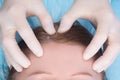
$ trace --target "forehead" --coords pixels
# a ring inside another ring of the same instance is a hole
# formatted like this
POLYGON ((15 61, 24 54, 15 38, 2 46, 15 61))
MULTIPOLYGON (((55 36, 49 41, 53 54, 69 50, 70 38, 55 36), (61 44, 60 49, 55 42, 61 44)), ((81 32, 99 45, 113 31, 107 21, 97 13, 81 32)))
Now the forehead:
MULTIPOLYGON (((88 61, 84 61, 82 57, 83 52, 85 48, 84 46, 80 45, 71 44, 67 44, 63 43, 64 44, 58 43, 54 43, 50 42, 52 43, 42 44, 44 51, 44 56, 40 57, 40 58, 33 55, 33 53, 27 52, 30 53, 28 56, 31 61, 32 64, 31 65, 29 68, 25 69, 20 73, 17 73, 14 75, 16 80, 21 80, 19 79, 25 80, 29 78, 29 74, 30 75, 34 73, 44 73, 45 72, 50 73, 49 78, 48 76, 48 80, 53 80, 54 77, 57 80, 57 79, 66 80, 66 79, 71 80, 81 79, 82 77, 86 79, 87 78, 89 77, 90 79, 88 80, 102 80, 102 78, 101 74, 99 74, 93 71, 92 69, 93 59, 92 59, 88 61), (85 72, 83 73, 87 72, 89 73, 93 76, 92 77, 86 76, 83 75, 83 76, 79 74, 79 76, 75 76, 77 77, 74 79, 73 78, 71 75, 78 74, 78 73, 82 73, 85 72)), ((40 76, 39 74, 39 76, 36 74, 36 78, 40 79, 41 80, 47 79, 46 78, 42 76, 46 76, 44 74, 40 76)), ((33 79, 35 76, 31 79, 33 80, 33 79)))
POLYGON ((30 67, 31 71, 36 69, 37 70, 41 69, 41 70, 57 73, 59 70, 59 73, 63 73, 63 74, 68 72, 69 74, 73 73, 77 71, 80 71, 85 69, 86 70, 90 70, 90 69, 92 65, 93 60, 88 61, 84 61, 82 57, 83 52, 85 48, 85 47, 81 45, 72 44, 68 44, 62 43, 64 44, 59 43, 55 43, 51 42, 52 43, 43 44, 42 47, 43 45, 44 56, 40 58, 38 58, 32 54, 29 55, 29 57, 31 61, 32 65, 30 67))

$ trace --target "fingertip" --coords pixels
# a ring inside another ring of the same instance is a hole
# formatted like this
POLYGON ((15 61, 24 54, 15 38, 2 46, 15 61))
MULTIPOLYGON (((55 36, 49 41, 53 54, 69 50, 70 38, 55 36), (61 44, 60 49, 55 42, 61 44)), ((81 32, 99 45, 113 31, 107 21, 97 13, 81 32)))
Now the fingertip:
POLYGON ((96 64, 94 65, 93 66, 93 70, 99 73, 103 71, 105 69, 101 66, 103 65, 96 64))
POLYGON ((38 57, 44 56, 43 55, 43 49, 41 48, 37 49, 36 50, 36 54, 34 54, 38 57))
POLYGON ((23 68, 17 68, 16 72, 17 71, 18 72, 22 72, 23 70, 23 68))
POLYGON ((93 58, 91 57, 95 54, 91 54, 89 53, 93 53, 93 52, 86 50, 83 55, 83 59, 86 60, 90 60, 88 59, 93 58))
POLYGON ((51 18, 48 18, 48 17, 44 20, 41 19, 41 23, 44 30, 50 35, 52 35, 56 33, 55 26, 54 28, 53 21, 52 22, 51 18))
POLYGON ((99 73, 100 73, 105 70, 105 66, 106 66, 104 62, 101 61, 102 60, 102 56, 100 61, 100 59, 100 58, 94 62, 93 66, 93 70, 99 73))
POLYGON ((61 23, 59 28, 58 29, 57 33, 58 32, 59 33, 63 33, 69 30, 70 28, 67 24, 63 23, 61 23))
POLYGON ((62 24, 60 24, 60 25, 57 32, 60 33, 62 33, 66 31, 62 28, 64 28, 62 24))
POLYGON ((14 66, 14 69, 18 72, 22 72, 23 70, 24 69, 20 66, 14 66))
POLYGON ((89 60, 90 58, 91 57, 87 54, 84 54, 83 57, 84 60, 89 60))
POLYGON ((24 64, 24 68, 28 68, 31 64, 31 62, 30 61, 26 61, 28 62, 24 64))
POLYGON ((43 55, 43 49, 41 45, 37 40, 36 43, 33 49, 32 50, 34 54, 38 57, 44 56, 43 55))
POLYGON ((48 34, 52 35, 56 33, 56 31, 54 27, 53 23, 47 23, 47 25, 46 23, 44 27, 46 28, 44 28, 48 34))
POLYGON ((23 61, 22 62, 21 66, 25 68, 28 68, 31 64, 31 62, 27 59, 23 61))

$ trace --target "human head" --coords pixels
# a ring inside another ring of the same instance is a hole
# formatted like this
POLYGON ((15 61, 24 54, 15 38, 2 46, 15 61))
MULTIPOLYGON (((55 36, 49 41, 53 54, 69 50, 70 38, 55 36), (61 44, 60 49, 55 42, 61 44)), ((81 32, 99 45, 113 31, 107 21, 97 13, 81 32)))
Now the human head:
MULTIPOLYGON (((84 80, 103 80, 104 73, 95 73, 97 72, 93 71, 92 66, 93 62, 103 53, 100 51, 91 59, 87 61, 83 60, 82 56, 83 52, 86 47, 90 42, 92 38, 92 35, 84 28, 78 23, 74 23, 71 29, 67 32, 61 34, 59 33, 52 35, 47 34, 42 28, 43 27, 38 27, 34 29, 34 32, 37 38, 41 44, 43 48, 44 54, 44 56, 39 58, 32 54, 32 52, 28 48, 23 40, 19 43, 19 45, 21 49, 30 60, 31 61, 31 65, 28 69, 24 69, 21 73, 15 72, 13 71, 15 70, 11 70, 10 75, 11 76, 17 80, 45 80, 43 79, 52 80, 56 79, 67 80, 77 80, 75 79, 84 80)), ((54 25, 56 29, 56 31, 60 23, 57 23, 54 25)))

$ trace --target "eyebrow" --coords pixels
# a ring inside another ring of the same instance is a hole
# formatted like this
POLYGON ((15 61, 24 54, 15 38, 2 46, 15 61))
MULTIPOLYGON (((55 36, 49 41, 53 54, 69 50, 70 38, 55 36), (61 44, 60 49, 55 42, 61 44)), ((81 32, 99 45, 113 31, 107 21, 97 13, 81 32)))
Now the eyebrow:
MULTIPOLYGON (((43 75, 41 74, 46 74, 51 75, 51 73, 50 72, 40 71, 37 71, 33 72, 27 76, 31 76, 40 74, 43 75)), ((93 77, 93 75, 88 72, 78 72, 76 73, 71 75, 71 76, 84 75, 90 76, 93 77)))
POLYGON ((30 76, 39 74, 43 75, 41 74, 46 74, 51 75, 51 73, 50 72, 40 71, 35 71, 33 72, 27 76, 30 76))
POLYGON ((72 76, 83 75, 87 75, 93 77, 93 75, 88 72, 77 72, 77 73, 70 75, 72 76))

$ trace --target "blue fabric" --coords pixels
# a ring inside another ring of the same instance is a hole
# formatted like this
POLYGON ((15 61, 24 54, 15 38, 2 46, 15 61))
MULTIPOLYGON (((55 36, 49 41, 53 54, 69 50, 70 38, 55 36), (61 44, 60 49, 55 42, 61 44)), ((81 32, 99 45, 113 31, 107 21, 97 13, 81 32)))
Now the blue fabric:
MULTIPOLYGON (((70 9, 74 2, 74 0, 43 0, 46 7, 52 18, 54 22, 56 22, 60 21, 62 16, 70 9)), ((114 62, 106 71, 106 76, 108 80, 120 80, 120 67, 119 69, 120 61, 120 53, 117 58, 114 62)), ((0 80, 5 80, 7 74, 8 68, 6 64, 2 48, 0 45, 0 80)), ((115 14, 118 18, 120 21, 120 8, 119 10, 120 4, 120 0, 112 0, 111 3, 112 8, 115 14)), ((93 33, 94 35, 95 31, 93 27, 90 23, 89 21, 82 19, 77 20, 84 26, 92 33, 93 33)), ((32 17, 28 18, 28 21, 31 27, 34 28, 35 26, 39 26, 40 24, 39 20, 35 17, 32 17)), ((21 40, 20 39, 20 36, 19 38, 18 33, 16 37, 17 41, 21 40)), ((0 0, 0 7, 2 3, 2 0, 0 0)))
POLYGON ((2 6, 3 0, 0 0, 0 9, 2 6))
MULTIPOLYGON (((120 66, 119 68, 120 64, 120 53, 117 58, 113 63, 106 71, 106 76, 108 79, 109 80, 120 80, 120 66)), ((120 0, 112 0, 111 3, 112 8, 115 14, 118 18, 120 21, 120 8, 119 10, 120 6, 120 0)))
POLYGON ((0 80, 6 80, 8 75, 9 70, 7 65, 5 59, 3 52, 2 46, 0 44, 0 80))

